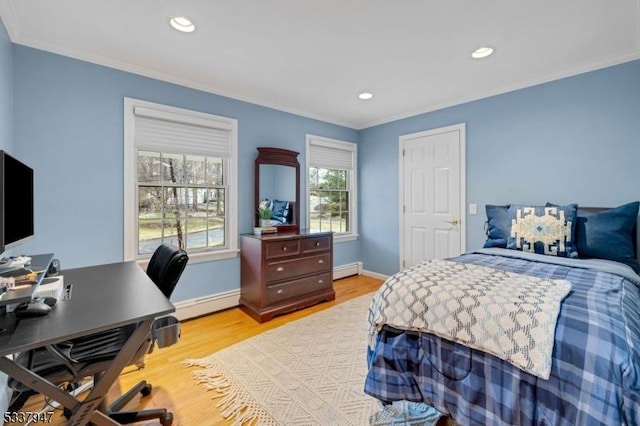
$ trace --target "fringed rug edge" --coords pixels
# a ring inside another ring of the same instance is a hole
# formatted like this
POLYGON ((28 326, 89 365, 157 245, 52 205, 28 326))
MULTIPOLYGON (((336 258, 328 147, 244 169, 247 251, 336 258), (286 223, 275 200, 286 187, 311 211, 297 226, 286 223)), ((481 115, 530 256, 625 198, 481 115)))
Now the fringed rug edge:
POLYGON ((223 365, 214 359, 214 355, 200 359, 186 359, 181 363, 187 367, 200 366, 204 369, 191 372, 195 380, 207 390, 214 390, 217 394, 211 398, 220 400, 216 405, 220 410, 221 415, 228 420, 234 420, 234 425, 277 425, 277 423, 244 388, 227 370, 223 365))

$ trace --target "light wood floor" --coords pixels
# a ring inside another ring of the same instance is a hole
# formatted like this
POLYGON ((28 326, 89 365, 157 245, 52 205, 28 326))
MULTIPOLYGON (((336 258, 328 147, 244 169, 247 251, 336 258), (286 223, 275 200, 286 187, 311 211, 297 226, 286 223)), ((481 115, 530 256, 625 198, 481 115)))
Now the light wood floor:
MULTIPOLYGON (((143 398, 138 396, 124 408, 135 409, 165 407, 174 413, 174 426, 209 425, 231 425, 220 414, 215 406, 216 401, 212 399, 213 393, 208 393, 192 378, 191 373, 195 368, 184 367, 181 363, 186 358, 202 358, 228 346, 255 335, 309 315, 348 300, 377 290, 383 282, 379 279, 365 276, 354 276, 335 281, 336 301, 318 304, 312 307, 289 314, 276 317, 272 320, 261 325, 237 308, 233 308, 203 317, 183 322, 181 339, 178 343, 170 347, 155 351, 146 357, 146 367, 140 371, 131 367, 125 371, 110 392, 110 400, 142 379, 148 380, 153 386, 152 396, 143 398)), ((42 406, 42 397, 35 396, 23 407, 23 411, 39 411, 42 406)), ((59 408, 55 413, 52 425, 64 425, 66 421, 59 408)), ((158 422, 137 423, 147 426, 158 422)))

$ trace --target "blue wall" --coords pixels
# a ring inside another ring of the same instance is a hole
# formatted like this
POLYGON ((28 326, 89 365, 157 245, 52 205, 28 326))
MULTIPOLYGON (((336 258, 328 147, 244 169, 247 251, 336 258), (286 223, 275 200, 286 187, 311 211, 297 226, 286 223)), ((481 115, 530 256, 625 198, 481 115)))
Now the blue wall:
POLYGON ((640 198, 640 60, 620 65, 397 121, 363 130, 359 136, 359 158, 361 255, 365 268, 387 274, 397 271, 399 263, 398 172, 398 139, 401 135, 466 122, 467 203, 478 203, 478 215, 467 216, 467 250, 483 245, 484 204, 576 202, 584 206, 614 206, 640 198))
MULTIPOLYGON (((253 168, 258 146, 273 146, 300 151, 299 162, 305 164, 305 134, 310 133, 348 141, 357 141, 358 133, 354 130, 211 94, 14 44, 13 50, 15 151, 18 157, 35 169, 36 238, 19 249, 27 253, 54 252, 64 268, 119 261, 123 259, 123 97, 128 97, 205 112, 237 119, 239 124, 239 232, 244 233, 253 231, 253 168)), ((178 301, 239 288, 239 258, 229 260, 196 264, 188 267, 172 299, 178 301)), ((359 242, 337 243, 334 260, 336 266, 358 260, 359 242)), ((304 202, 300 211, 304 218, 304 202)))
POLYGON ((12 152, 13 148, 13 95, 12 46, 5 28, 0 19, 0 150, 4 150, 12 152))
MULTIPOLYGON (((239 122, 240 232, 251 232, 253 209, 253 162, 257 146, 274 146, 301 151, 300 163, 305 165, 305 135, 309 133, 359 143, 359 240, 335 245, 335 266, 363 260, 365 269, 389 275, 398 269, 398 138, 402 135, 463 122, 467 124, 467 203, 478 203, 479 215, 467 216, 467 250, 483 245, 484 204, 571 202, 594 206, 615 205, 640 198, 640 168, 635 165, 640 155, 640 60, 358 131, 306 118, 17 45, 12 46, 0 24, 0 144, 34 167, 36 174, 36 238, 20 249, 24 252, 55 252, 65 268, 122 260, 123 252, 123 181, 123 97, 129 97, 236 118, 239 122)), ((239 259, 190 265, 172 299, 178 301, 239 288, 239 259)))

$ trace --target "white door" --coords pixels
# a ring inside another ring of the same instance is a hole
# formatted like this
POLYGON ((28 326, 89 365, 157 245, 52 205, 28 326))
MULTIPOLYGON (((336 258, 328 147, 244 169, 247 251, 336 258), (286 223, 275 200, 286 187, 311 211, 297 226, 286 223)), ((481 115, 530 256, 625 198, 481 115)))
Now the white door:
POLYGON ((400 137, 400 264, 401 269, 413 266, 425 259, 435 259, 456 256, 462 253, 465 248, 465 229, 465 123, 457 125, 406 135, 400 137))

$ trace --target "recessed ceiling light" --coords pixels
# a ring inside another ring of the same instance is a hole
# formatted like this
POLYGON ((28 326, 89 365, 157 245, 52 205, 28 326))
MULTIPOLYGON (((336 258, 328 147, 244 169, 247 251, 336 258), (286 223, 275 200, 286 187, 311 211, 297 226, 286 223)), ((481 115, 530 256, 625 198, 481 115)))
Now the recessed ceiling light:
POLYGON ((489 56, 494 53, 494 48, 489 46, 481 46, 472 52, 471 56, 475 59, 479 59, 484 58, 489 56))
POLYGON ((195 31, 195 26, 188 18, 181 16, 178 16, 170 18, 170 25, 175 29, 179 31, 189 33, 195 31))
POLYGON ((358 93, 358 98, 362 100, 369 100, 373 98, 373 94, 369 92, 363 92, 359 94, 358 93))

